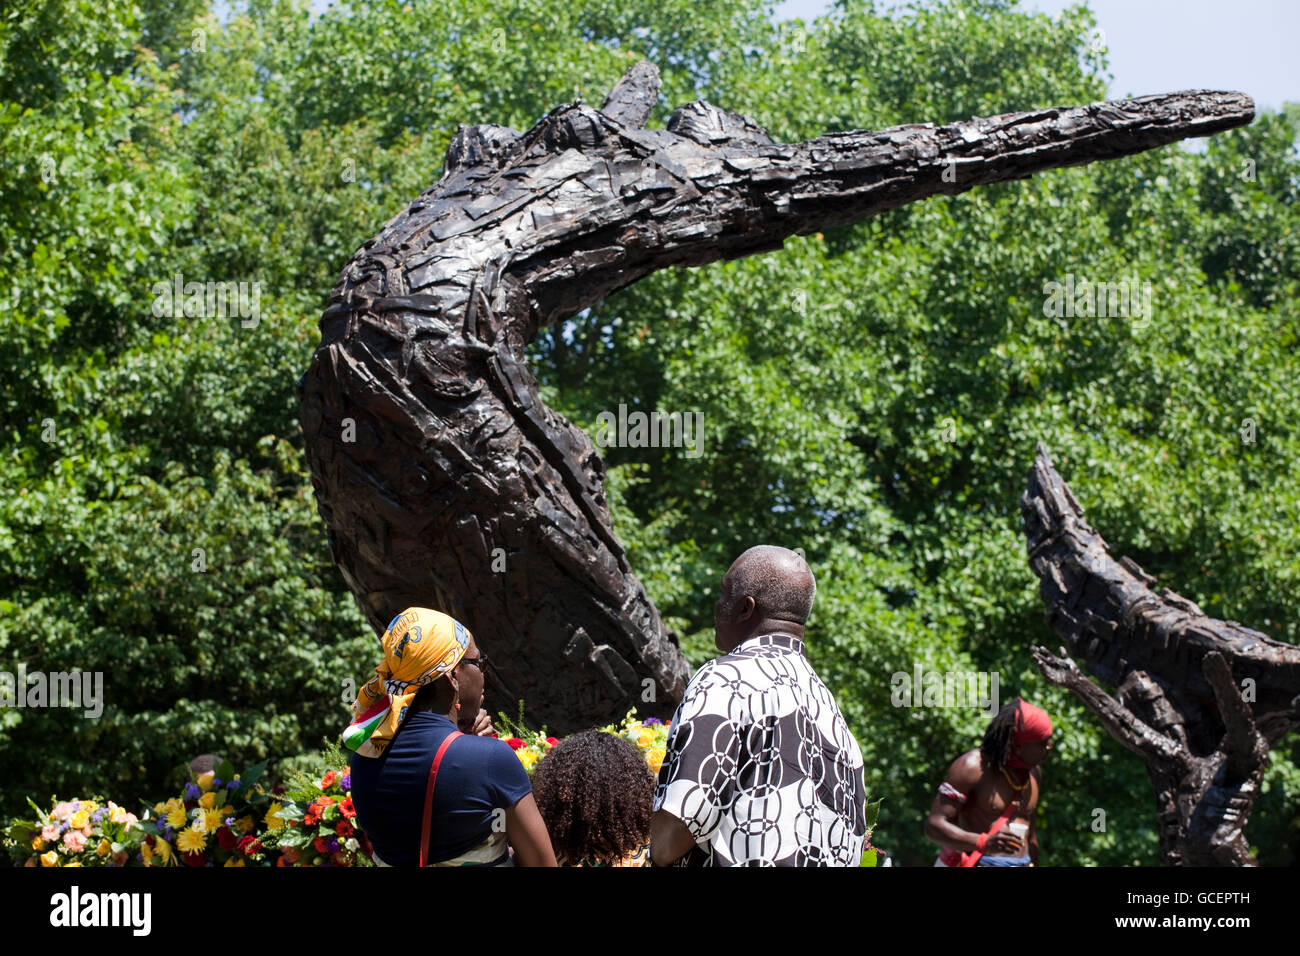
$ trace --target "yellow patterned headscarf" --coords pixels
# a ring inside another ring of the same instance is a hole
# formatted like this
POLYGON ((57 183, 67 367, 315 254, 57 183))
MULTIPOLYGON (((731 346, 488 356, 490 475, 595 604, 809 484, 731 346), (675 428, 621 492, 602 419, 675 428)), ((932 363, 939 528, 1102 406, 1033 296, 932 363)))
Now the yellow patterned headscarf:
POLYGON ((361 688, 354 706, 353 722, 343 732, 344 745, 365 757, 379 757, 394 737, 406 714, 411 701, 422 686, 440 678, 457 665, 465 653, 472 635, 462 624, 443 612, 412 606, 394 618, 380 639, 385 659, 375 668, 375 676, 361 688))

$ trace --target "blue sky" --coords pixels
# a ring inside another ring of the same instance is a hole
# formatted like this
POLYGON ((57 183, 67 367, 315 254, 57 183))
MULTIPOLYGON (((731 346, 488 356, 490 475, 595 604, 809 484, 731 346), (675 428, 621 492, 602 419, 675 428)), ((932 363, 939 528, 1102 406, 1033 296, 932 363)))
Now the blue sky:
MULTIPOLYGON (((1300 3, 1295 0, 1234 0, 1230 4, 1208 0, 1091 0, 1086 4, 1094 13, 1108 51, 1111 98, 1200 88, 1242 91, 1254 98, 1257 109, 1279 109, 1284 101, 1300 101, 1300 48, 1300 3)), ((798 18, 808 22, 828 12, 833 4, 824 0, 786 0, 775 5, 779 19, 798 18)), ((1080 0, 1020 0, 1023 8, 1052 15, 1080 0)))

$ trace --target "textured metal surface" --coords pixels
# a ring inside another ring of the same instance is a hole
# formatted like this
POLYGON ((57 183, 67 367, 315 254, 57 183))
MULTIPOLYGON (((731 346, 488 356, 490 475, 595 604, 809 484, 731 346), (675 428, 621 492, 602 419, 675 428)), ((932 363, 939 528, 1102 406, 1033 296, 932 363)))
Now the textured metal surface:
POLYGON ((699 101, 678 108, 663 131, 643 128, 659 90, 658 70, 644 60, 629 70, 599 109, 577 103, 559 106, 525 133, 490 125, 462 126, 449 145, 443 177, 359 249, 344 271, 320 323, 322 341, 300 385, 303 430, 318 503, 338 566, 377 631, 402 607, 419 603, 452 613, 469 625, 489 655, 495 707, 523 696, 532 716, 563 732, 605 721, 638 704, 645 713, 668 714, 684 688, 688 670, 613 534, 603 492, 603 464, 585 433, 542 404, 522 350, 541 327, 561 321, 659 268, 712 262, 780 248, 784 239, 844 224, 929 196, 1127 154, 1250 122, 1254 104, 1242 94, 1194 92, 987 118, 941 127, 922 125, 829 134, 803 143, 777 144, 753 121, 699 101))
POLYGON ((1156 795, 1161 852, 1166 865, 1254 865, 1244 833, 1267 763, 1269 750, 1300 722, 1300 649, 1233 622, 1209 618, 1194 603, 1165 588, 1154 592, 1155 581, 1129 558, 1112 559, 1105 541, 1084 521, 1083 510, 1052 465, 1047 450, 1040 444, 1022 504, 1030 566, 1038 576, 1050 626, 1066 642, 1058 656, 1039 646, 1032 651, 1043 676, 1077 695, 1112 735, 1146 762, 1156 795), (1072 658, 1080 658, 1096 677, 1119 688, 1117 701, 1081 672, 1072 658))

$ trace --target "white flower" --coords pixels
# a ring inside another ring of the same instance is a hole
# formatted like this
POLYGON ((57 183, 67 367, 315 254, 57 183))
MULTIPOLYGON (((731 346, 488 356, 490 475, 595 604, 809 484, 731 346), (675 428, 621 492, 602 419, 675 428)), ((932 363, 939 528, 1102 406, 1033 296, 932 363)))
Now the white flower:
POLYGON ((357 851, 360 845, 357 839, 349 837, 344 840, 343 845, 348 851, 357 851))

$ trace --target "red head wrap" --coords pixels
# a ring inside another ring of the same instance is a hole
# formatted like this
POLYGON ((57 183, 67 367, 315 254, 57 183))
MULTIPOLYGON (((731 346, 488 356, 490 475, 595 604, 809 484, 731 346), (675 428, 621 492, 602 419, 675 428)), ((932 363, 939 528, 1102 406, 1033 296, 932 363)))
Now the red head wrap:
MULTIPOLYGON (((1052 723, 1046 712, 1018 697, 1018 704, 1015 728, 1012 740, 1014 746, 1045 741, 1052 732, 1052 723)), ((1027 765, 1013 752, 1008 762, 1010 766, 1019 769, 1025 769, 1027 765)))

